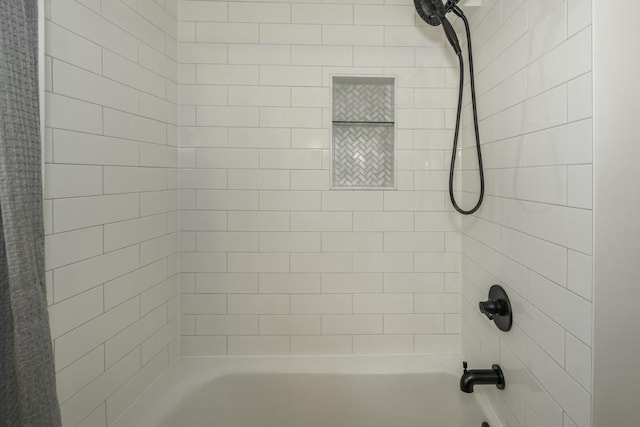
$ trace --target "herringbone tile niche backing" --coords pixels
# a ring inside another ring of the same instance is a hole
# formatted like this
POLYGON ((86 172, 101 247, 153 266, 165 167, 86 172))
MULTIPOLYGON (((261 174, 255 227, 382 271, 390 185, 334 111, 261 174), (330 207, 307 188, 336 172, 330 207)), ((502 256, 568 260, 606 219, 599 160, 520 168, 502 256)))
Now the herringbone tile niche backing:
POLYGON ((332 173, 333 187, 344 188, 393 188, 395 184, 394 110, 395 90, 394 79, 385 77, 344 77, 334 76, 333 81, 332 104, 333 133, 332 156, 332 173))

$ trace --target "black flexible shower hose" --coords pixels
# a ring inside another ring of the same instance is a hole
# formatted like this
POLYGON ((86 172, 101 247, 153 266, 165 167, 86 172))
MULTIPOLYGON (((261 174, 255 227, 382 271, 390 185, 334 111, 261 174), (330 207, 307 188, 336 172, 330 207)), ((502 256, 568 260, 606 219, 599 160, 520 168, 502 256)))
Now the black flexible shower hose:
POLYGON ((465 26, 468 49, 470 76, 470 80, 472 104, 476 149, 479 169, 480 185, 480 193, 477 202, 473 208, 469 210, 464 210, 457 204, 454 193, 453 187, 454 175, 461 118, 464 78, 464 62, 462 53, 458 54, 460 74, 458 103, 450 169, 449 180, 449 193, 452 204, 457 212, 464 215, 469 215, 475 213, 481 206, 484 196, 485 188, 483 167, 478 122, 475 87, 472 48, 469 24, 467 19, 459 8, 456 6, 451 10, 459 17, 463 20, 465 26))

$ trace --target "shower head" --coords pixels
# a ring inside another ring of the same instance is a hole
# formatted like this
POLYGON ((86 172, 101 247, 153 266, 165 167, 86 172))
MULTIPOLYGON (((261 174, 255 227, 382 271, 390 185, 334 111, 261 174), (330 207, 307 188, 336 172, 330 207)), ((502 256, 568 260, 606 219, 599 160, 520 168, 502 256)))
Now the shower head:
POLYGON ((414 0, 414 4, 417 12, 422 19, 429 24, 433 26, 438 26, 441 22, 441 18, 445 16, 445 11, 443 3, 439 0, 414 0))
POLYGON ((414 4, 419 15, 425 22, 433 26, 437 26, 441 24, 447 38, 457 55, 461 55, 461 48, 455 31, 445 15, 450 11, 456 7, 456 3, 460 0, 448 0, 446 4, 442 4, 442 0, 414 0, 414 4))

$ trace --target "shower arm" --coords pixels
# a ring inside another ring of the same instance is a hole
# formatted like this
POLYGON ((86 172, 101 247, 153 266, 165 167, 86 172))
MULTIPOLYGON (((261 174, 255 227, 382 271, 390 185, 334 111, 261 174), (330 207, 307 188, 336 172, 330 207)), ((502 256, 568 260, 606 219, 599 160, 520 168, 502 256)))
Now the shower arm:
POLYGON ((461 1, 459 0, 448 0, 446 4, 444 5, 445 13, 449 13, 448 12, 453 10, 453 9, 458 7, 457 4, 461 1))

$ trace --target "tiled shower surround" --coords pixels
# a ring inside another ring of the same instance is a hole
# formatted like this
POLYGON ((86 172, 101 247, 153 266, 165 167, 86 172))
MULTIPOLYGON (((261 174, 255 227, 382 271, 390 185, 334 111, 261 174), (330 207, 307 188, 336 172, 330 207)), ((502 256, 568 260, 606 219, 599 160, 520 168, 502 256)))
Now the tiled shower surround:
MULTIPOLYGON (((487 366, 498 361, 506 373, 508 388, 504 393, 489 389, 492 402, 509 426, 540 426, 589 427, 591 415, 592 273, 592 169, 591 0, 518 1, 510 0, 480 8, 471 20, 474 33, 480 113, 487 181, 487 195, 484 206, 476 216, 463 218, 462 259, 462 323, 463 353, 472 366, 487 366), (484 299, 492 283, 503 283, 510 294, 514 310, 514 327, 508 334, 501 333, 477 310, 477 301, 484 299)), ((465 171, 462 182, 470 203, 477 185, 474 152, 469 148, 464 154, 465 171)), ((469 147, 472 140, 467 129, 464 147, 469 147)))
MULTIPOLYGON (((590 0, 484 0, 481 8, 466 8, 473 29, 481 125, 487 180, 487 198, 479 214, 465 219, 452 211, 447 194, 448 167, 457 96, 457 61, 440 30, 422 23, 409 0, 355 0, 274 2, 145 0, 47 0, 45 198, 48 284, 59 393, 65 426, 109 426, 178 355, 317 354, 462 352, 474 368, 500 362, 510 384, 505 392, 486 391, 509 427, 589 427, 591 354, 591 39, 590 0), (333 76, 387 76, 396 78, 396 190, 331 190, 331 82, 333 76), (512 332, 501 334, 477 311, 477 302, 494 282, 506 285, 516 312, 512 332)), ((464 151, 460 181, 470 204, 476 184, 473 156, 464 151)), ((470 148, 469 106, 465 107, 464 146, 470 148)))
POLYGON ((178 243, 178 174, 176 4, 146 0, 137 2, 51 0, 46 7, 46 87, 45 208, 47 281, 59 397, 64 427, 110 425, 169 364, 178 355, 179 266, 178 243))
POLYGON ((179 3, 178 37, 179 41, 181 196, 181 350, 184 355, 458 352, 460 348, 460 251, 459 216, 453 214, 446 200, 447 158, 456 99, 455 58, 444 44, 442 30, 422 24, 411 3, 395 5, 246 2, 186 1, 179 3), (397 191, 331 190, 331 80, 333 75, 390 76, 397 77, 397 191))

